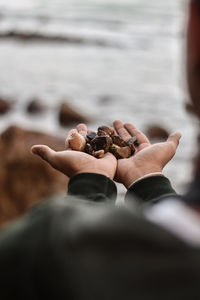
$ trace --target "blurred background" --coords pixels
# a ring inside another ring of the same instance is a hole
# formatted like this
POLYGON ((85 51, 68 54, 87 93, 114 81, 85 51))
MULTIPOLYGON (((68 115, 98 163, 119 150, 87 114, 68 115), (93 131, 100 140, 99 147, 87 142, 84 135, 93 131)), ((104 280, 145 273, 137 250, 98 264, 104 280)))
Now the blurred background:
MULTIPOLYGON (((114 118, 132 122, 147 134, 154 141, 164 138, 171 132, 180 130, 183 135, 177 155, 165 169, 165 173, 171 180, 178 192, 183 192, 190 181, 192 172, 192 159, 195 154, 195 122, 185 109, 185 104, 188 100, 185 85, 184 53, 185 21, 187 4, 186 0, 60 0, 0 0, 0 130, 3 134, 0 141, 0 197, 0 216, 4 215, 5 221, 26 210, 28 206, 52 192, 66 191, 66 180, 57 173, 50 174, 43 163, 38 169, 34 166, 39 165, 38 158, 33 158, 29 153, 29 147, 35 143, 45 143, 55 148, 63 149, 63 140, 68 130, 78 122, 86 121, 91 129, 95 129, 100 125, 111 125, 114 118), (49 179, 55 184, 55 188, 49 188, 49 179), (47 186, 40 189, 41 181, 47 186), (31 173, 35 167, 35 173, 31 173)), ((121 195, 124 191, 123 186, 117 186, 121 195)))

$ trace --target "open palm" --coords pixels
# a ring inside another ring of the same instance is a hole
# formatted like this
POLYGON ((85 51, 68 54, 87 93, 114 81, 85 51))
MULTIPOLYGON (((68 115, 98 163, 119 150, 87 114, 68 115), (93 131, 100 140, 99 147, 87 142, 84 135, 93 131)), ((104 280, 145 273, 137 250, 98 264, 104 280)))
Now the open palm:
MULTIPOLYGON (((32 147, 32 153, 39 155, 43 159, 49 163, 52 167, 60 171, 66 175, 70 177, 77 174, 82 173, 96 173, 101 174, 113 179, 115 175, 117 164, 116 158, 110 153, 106 153, 103 158, 99 159, 95 158, 92 156, 83 152, 71 150, 66 139, 66 146, 67 150, 57 152, 53 150, 47 146, 43 145, 36 145, 32 147)), ((87 128, 85 124, 79 124, 76 129, 73 129, 70 131, 68 136, 70 136, 72 132, 76 131, 80 133, 81 135, 86 136, 87 132, 88 132, 87 128)))
POLYGON ((131 136, 136 136, 139 144, 134 155, 127 159, 122 159, 118 160, 118 164, 116 173, 115 180, 123 184, 128 187, 136 180, 141 177, 147 174, 157 172, 161 172, 166 164, 171 160, 175 153, 178 145, 181 134, 177 132, 169 136, 166 142, 158 143, 152 145, 146 136, 140 131, 131 123, 127 123, 123 124, 120 120, 114 122, 114 127, 116 131, 124 140, 128 140, 131 136))

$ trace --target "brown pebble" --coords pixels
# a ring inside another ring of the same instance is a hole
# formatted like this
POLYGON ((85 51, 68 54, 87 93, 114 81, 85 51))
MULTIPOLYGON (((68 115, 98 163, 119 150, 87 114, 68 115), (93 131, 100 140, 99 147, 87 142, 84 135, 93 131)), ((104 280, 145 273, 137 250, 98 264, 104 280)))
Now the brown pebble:
POLYGON ((116 155, 117 150, 121 148, 117 145, 113 144, 112 143, 109 149, 109 153, 110 152, 117 158, 118 155, 116 155))
POLYGON ((95 132, 89 132, 86 136, 87 141, 89 142, 97 136, 97 133, 95 132))
POLYGON ((111 144, 110 149, 109 147, 109 151, 113 153, 115 151, 121 147, 115 144, 111 144))
POLYGON ((135 147, 138 147, 139 145, 138 141, 136 137, 136 136, 132 137, 127 141, 127 143, 131 150, 131 151, 132 156, 135 152, 135 147))
POLYGON ((120 146, 118 147, 123 147, 127 146, 127 142, 123 140, 120 136, 112 136, 112 140, 113 144, 120 146))
POLYGON ((106 133, 106 132, 102 130, 98 130, 98 136, 106 136, 110 137, 111 136, 106 133))
POLYGON ((124 146, 126 147, 122 147, 118 149, 117 149, 114 155, 116 156, 116 158, 120 159, 129 158, 131 155, 131 150, 129 146, 124 146))
POLYGON ((97 158, 102 158, 105 152, 103 151, 105 150, 97 150, 99 151, 95 151, 93 154, 94 157, 97 158))
POLYGON ((91 142, 91 145, 94 151, 103 150, 104 150, 105 153, 108 152, 111 144, 111 138, 107 136, 99 136, 95 137, 91 142))
POLYGON ((98 129, 98 134, 99 136, 99 131, 103 131, 110 136, 112 136, 116 133, 114 133, 114 129, 110 127, 106 126, 100 126, 98 129))
POLYGON ((84 151, 86 144, 86 140, 83 136, 76 132, 73 132, 69 138, 68 140, 70 148, 73 150, 78 151, 84 151))
POLYGON ((115 135, 115 132, 113 128, 106 126, 100 126, 98 129, 97 133, 95 132, 91 132, 87 134, 86 139, 87 142, 84 151, 89 154, 92 155, 97 158, 101 158, 104 154, 105 153, 110 152, 118 159, 128 158, 129 157, 134 154, 137 146, 138 146, 138 142, 136 136, 132 137, 127 141, 123 140, 119 135, 115 135))
POLYGON ((94 151, 92 147, 89 143, 87 143, 84 150, 87 154, 93 155, 94 153, 94 151))

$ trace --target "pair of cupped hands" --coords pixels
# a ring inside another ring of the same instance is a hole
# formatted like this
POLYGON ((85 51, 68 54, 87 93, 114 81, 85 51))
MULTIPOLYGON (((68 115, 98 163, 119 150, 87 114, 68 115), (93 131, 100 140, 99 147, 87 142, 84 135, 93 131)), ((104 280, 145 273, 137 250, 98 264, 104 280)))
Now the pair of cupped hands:
POLYGON ((77 132, 85 137, 90 130, 88 130, 86 124, 79 124, 75 129, 71 129, 66 140, 66 150, 57 152, 44 145, 36 145, 32 147, 32 153, 38 155, 53 167, 69 177, 82 173, 95 173, 104 175, 115 181, 122 183, 127 188, 136 180, 146 175, 153 173, 161 172, 166 164, 171 160, 175 153, 178 146, 181 135, 179 132, 172 133, 165 142, 155 144, 151 144, 147 137, 131 123, 124 123, 118 119, 112 124, 116 132, 122 139, 127 140, 135 135, 139 145, 136 149, 136 152, 130 158, 117 160, 112 154, 108 152, 100 159, 98 159, 84 152, 75 151, 70 149, 67 141, 69 137, 74 131, 77 132))

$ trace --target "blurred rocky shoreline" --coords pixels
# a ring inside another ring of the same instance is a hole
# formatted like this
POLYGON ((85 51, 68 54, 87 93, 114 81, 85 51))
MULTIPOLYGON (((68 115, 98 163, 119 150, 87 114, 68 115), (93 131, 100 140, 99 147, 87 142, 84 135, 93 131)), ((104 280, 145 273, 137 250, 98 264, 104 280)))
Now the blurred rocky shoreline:
POLYGON ((16 126, 11 126, 1 134, 0 139, 0 200, 0 226, 1 226, 9 221, 11 221, 25 213, 30 207, 37 203, 42 199, 53 194, 60 194, 64 196, 67 190, 67 178, 59 172, 50 167, 49 165, 31 154, 30 149, 34 144, 45 144, 56 150, 63 150, 64 146, 64 139, 39 132, 26 130, 16 126))
MULTIPOLYGON (((52 168, 38 157, 31 154, 30 149, 34 144, 45 144, 57 151, 64 151, 65 137, 61 137, 34 130, 30 130, 14 125, 8 127, 0 136, 0 200, 0 226, 24 214, 29 208, 45 198, 53 194, 58 194, 65 196, 67 189, 68 178, 52 168)), ((61 103, 57 112, 57 120, 61 127, 75 126, 79 123, 89 123, 90 119, 74 109, 68 103, 61 103)), ((47 109, 46 105, 39 99, 36 98, 29 101, 24 109, 27 114, 33 117, 36 116, 41 118, 47 109)), ((147 128, 147 135, 152 139, 161 140, 166 139, 169 133, 165 128, 153 124, 147 128)), ((4 116, 16 108, 15 102, 1 97, 0 100, 0 117, 4 116)))
MULTIPOLYGON (((125 122, 132 122, 154 140, 166 139, 169 133, 178 130, 182 132, 182 138, 176 155, 164 170, 165 175, 170 179, 178 192, 184 192, 192 176, 192 159, 195 155, 196 139, 195 123, 187 115, 184 108, 184 102, 187 97, 184 90, 184 73, 182 69, 183 23, 184 10, 181 6, 185 0, 169 1, 160 0, 156 2, 144 1, 104 1, 100 0, 92 1, 73 0, 49 1, 20 0, 12 1, 0 0, 0 99, 0 133, 10 132, 13 137, 12 151, 21 144, 20 151, 30 154, 28 148, 36 142, 46 143, 46 134, 53 138, 52 147, 56 142, 54 137, 60 137, 63 142, 68 130, 80 122, 86 122, 92 130, 103 124, 111 126, 114 119, 120 119, 125 122)), ((12 197, 5 196, 5 201, 1 200, 0 206, 8 205, 8 214, 4 217, 5 209, 1 208, 0 219, 11 220, 16 216, 25 212, 24 204, 18 207, 13 192, 12 197)), ((14 175, 5 163, 3 169, 2 177, 1 182, 5 182, 14 175)), ((10 147, 7 139, 0 137, 1 141, 4 145, 1 155, 2 164, 7 158, 7 154, 5 149, 10 147)), ((9 193, 9 188, 15 180, 14 179, 7 184, 2 183, 1 188, 9 193)), ((25 178, 20 183, 21 195, 27 194, 23 190, 25 178)), ((36 203, 41 196, 39 192, 32 202, 36 203)), ((29 155, 29 160, 37 165, 36 159, 29 155)), ((118 195, 123 195, 124 191, 120 185, 118 195)), ((193 108, 188 104, 186 110, 192 112, 193 108)), ((34 186, 34 179, 29 180, 34 186)), ((61 150, 65 146, 62 141, 61 150)), ((48 182, 45 189, 48 190, 48 182)))
MULTIPOLYGON (((29 208, 37 203, 41 200, 53 194, 65 195, 67 191, 68 178, 52 168, 46 163, 37 157, 31 154, 30 150, 33 145, 38 144, 45 144, 57 151, 64 150, 65 138, 53 135, 47 134, 41 131, 28 130, 17 126, 9 126, 0 136, 0 198, 0 226, 24 214, 29 208)), ((61 126, 75 125, 81 122, 88 122, 87 118, 83 116, 65 103, 62 103, 58 111, 58 121, 61 126)), ((32 116, 39 115, 41 118, 46 109, 45 105, 41 103, 39 99, 32 99, 25 108, 27 114, 32 116)), ((0 98, 0 117, 4 116, 16 108, 14 101, 0 98)))
POLYGON ((12 40, 22 42, 29 42, 34 43, 32 42, 49 43, 54 43, 59 44, 61 43, 83 45, 90 46, 106 47, 121 48, 124 46, 123 45, 116 41, 111 41, 104 38, 91 37, 81 36, 82 35, 77 36, 70 34, 61 35, 44 33, 36 32, 16 31, 18 30, 12 30, 4 32, 0 32, 0 40, 6 41, 7 40, 12 40))

